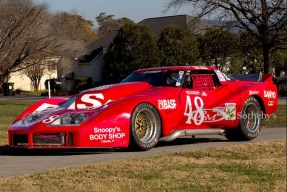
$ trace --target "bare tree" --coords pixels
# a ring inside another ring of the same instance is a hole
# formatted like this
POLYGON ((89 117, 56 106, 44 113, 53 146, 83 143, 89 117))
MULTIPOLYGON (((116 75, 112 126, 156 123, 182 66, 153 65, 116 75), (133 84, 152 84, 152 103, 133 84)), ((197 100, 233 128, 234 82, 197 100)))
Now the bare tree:
POLYGON ((51 79, 51 76, 54 72, 55 74, 57 64, 59 60, 59 57, 57 57, 53 56, 53 57, 48 58, 44 58, 29 60, 28 63, 25 62, 25 64, 30 67, 25 68, 27 69, 22 70, 22 74, 27 76, 31 81, 34 90, 38 90, 42 78, 46 73, 51 79))
POLYGON ((49 50, 52 50, 56 45, 56 39, 49 29, 49 25, 47 22, 49 16, 44 5, 34 6, 31 0, 0 0, 0 86, 8 78, 10 73, 22 70, 34 64, 24 61, 27 61, 36 58, 42 58, 50 55, 49 50))
POLYGON ((31 81, 34 90, 38 90, 41 79, 44 74, 44 73, 47 68, 47 66, 38 61, 34 61, 32 66, 31 64, 31 66, 27 68, 22 71, 31 81))
POLYGON ((167 10, 173 8, 179 8, 188 4, 194 7, 193 13, 197 14, 197 18, 210 18, 216 20, 220 20, 220 22, 237 27, 247 32, 259 41, 264 63, 264 73, 270 73, 270 67, 271 61, 270 54, 279 49, 286 49, 287 33, 287 0, 252 0, 254 1, 247 0, 171 0, 167 6, 167 10))

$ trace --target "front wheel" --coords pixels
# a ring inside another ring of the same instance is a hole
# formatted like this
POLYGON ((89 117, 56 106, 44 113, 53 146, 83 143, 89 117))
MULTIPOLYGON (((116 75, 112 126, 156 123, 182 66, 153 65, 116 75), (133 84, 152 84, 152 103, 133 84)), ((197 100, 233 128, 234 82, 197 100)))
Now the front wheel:
POLYGON ((257 137, 261 129, 262 123, 262 111, 259 103, 255 97, 249 97, 245 102, 242 109, 240 120, 238 127, 235 129, 231 129, 226 131, 226 138, 229 140, 244 140, 246 141, 251 140, 257 137))
POLYGON ((144 102, 146 103, 141 103, 137 105, 132 114, 131 119, 131 147, 135 147, 140 149, 143 150, 148 150, 154 147, 158 142, 161 132, 161 122, 160 117, 155 107, 149 103, 144 102))

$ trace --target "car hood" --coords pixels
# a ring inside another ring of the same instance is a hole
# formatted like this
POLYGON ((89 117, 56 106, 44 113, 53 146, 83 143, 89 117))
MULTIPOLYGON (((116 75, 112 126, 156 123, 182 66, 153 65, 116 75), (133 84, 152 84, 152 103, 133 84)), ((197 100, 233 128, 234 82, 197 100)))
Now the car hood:
POLYGON ((147 90, 151 89, 154 87, 149 84, 145 82, 134 82, 130 83, 123 83, 107 85, 102 86, 91 89, 84 91, 77 95, 77 96, 74 103, 68 108, 71 109, 77 109, 75 110, 82 109, 97 108, 103 105, 108 103, 131 95, 140 94, 147 90))
POLYGON ((84 91, 72 97, 64 103, 57 105, 52 105, 48 103, 56 99, 49 99, 36 103, 36 106, 33 107, 28 111, 18 117, 13 124, 12 127, 16 128, 19 127, 24 127, 28 129, 32 128, 36 124, 40 123, 49 124, 56 119, 61 116, 68 113, 75 116, 78 114, 85 114, 91 116, 94 114, 100 113, 106 104, 122 99, 127 98, 132 95, 147 95, 156 88, 145 82, 135 82, 131 83, 122 83, 102 86, 87 90, 84 91))

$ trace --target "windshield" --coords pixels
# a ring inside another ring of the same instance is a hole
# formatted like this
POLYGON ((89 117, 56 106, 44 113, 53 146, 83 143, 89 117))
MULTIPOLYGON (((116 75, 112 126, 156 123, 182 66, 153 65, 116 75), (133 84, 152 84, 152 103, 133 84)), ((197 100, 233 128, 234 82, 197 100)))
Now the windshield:
POLYGON ((122 81, 122 83, 131 82, 146 82, 154 86, 162 86, 175 87, 179 87, 181 83, 182 77, 184 72, 182 71, 171 71, 168 70, 164 71, 138 71, 134 72, 122 81))
POLYGON ((64 109, 68 109, 75 101, 77 97, 75 94, 74 96, 73 96, 59 106, 60 108, 64 109))

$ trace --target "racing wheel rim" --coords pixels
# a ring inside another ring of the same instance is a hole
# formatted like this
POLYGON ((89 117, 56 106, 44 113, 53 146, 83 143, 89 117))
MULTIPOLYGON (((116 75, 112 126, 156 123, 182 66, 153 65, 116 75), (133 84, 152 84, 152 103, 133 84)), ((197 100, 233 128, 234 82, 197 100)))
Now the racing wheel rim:
POLYGON ((250 105, 247 105, 244 111, 244 123, 246 128, 251 132, 256 132, 259 127, 260 121, 260 114, 258 109, 256 105, 252 103, 248 104, 250 105))
POLYGON ((152 110, 148 109, 141 109, 138 113, 135 118, 135 133, 139 140, 143 143, 148 143, 152 140, 154 139, 154 135, 156 135, 157 131, 156 117, 155 116, 152 110))

